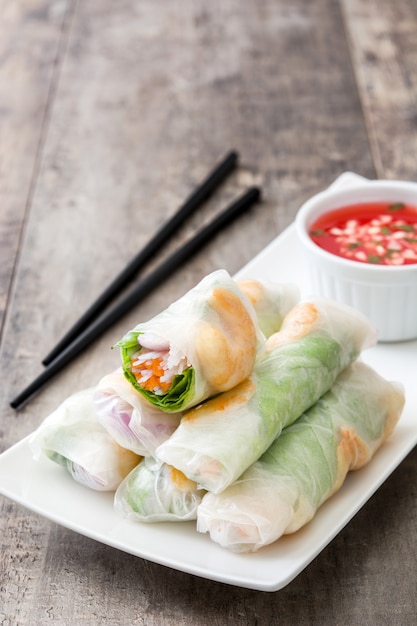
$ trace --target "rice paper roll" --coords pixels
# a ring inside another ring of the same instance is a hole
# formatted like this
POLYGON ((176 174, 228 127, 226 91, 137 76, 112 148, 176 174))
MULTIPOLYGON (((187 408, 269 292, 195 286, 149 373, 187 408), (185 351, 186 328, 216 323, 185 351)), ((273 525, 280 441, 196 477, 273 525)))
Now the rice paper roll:
POLYGON ((175 468, 159 463, 151 457, 146 457, 125 479, 118 488, 115 494, 114 505, 116 511, 126 518, 138 522, 154 522, 195 520, 197 516, 197 508, 206 492, 198 488, 196 484, 175 468))
POLYGON ((376 343, 376 331, 362 314, 345 305, 323 299, 315 299, 295 306, 286 317, 281 330, 266 341, 266 351, 258 356, 253 374, 245 381, 233 389, 205 402, 184 414, 178 428, 169 439, 156 449, 156 455, 159 460, 176 467, 206 490, 218 493, 233 482, 264 453, 284 428, 293 422, 331 387, 339 373, 359 356, 362 350, 376 343))
POLYGON ((167 412, 179 412, 195 405, 213 395, 230 389, 246 378, 253 369, 258 346, 263 338, 257 326, 256 314, 248 298, 240 291, 235 282, 225 270, 219 270, 207 276, 196 286, 158 315, 147 322, 139 324, 118 343, 120 347, 124 374, 136 390, 155 406, 167 412))
POLYGON ((105 376, 100 380, 94 393, 93 400, 98 421, 109 433, 118 444, 142 456, 153 455, 157 447, 167 439, 177 427, 181 417, 181 413, 166 413, 150 404, 130 383, 125 377, 121 369, 105 376))
POLYGON ((219 494, 207 494, 198 510, 197 531, 209 533, 212 540, 235 552, 254 551, 279 539, 282 535, 295 532, 311 520, 322 503, 341 487, 348 472, 362 467, 370 461, 376 451, 390 435, 400 417, 405 399, 401 384, 388 382, 363 363, 357 362, 340 374, 332 389, 290 427, 286 428, 265 454, 244 473, 238 481, 219 494))
POLYGON ((68 398, 48 417, 41 424, 33 434, 30 440, 30 445, 35 459, 39 459, 43 455, 62 466, 66 469, 75 481, 86 487, 100 491, 115 491, 118 486, 129 473, 143 458, 123 448, 114 440, 96 418, 93 401, 94 387, 74 394, 68 398))
POLYGON ((285 317, 288 313, 296 304, 299 300, 299 289, 295 284, 287 283, 274 283, 271 281, 260 281, 253 279, 237 280, 237 285, 241 290, 249 299, 255 310, 259 327, 264 336, 267 338, 279 330, 285 317))

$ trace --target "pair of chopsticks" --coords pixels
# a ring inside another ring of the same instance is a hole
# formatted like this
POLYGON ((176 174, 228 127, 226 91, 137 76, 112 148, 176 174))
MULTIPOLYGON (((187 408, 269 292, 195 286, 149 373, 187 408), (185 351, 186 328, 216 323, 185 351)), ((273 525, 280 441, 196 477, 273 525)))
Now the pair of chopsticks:
POLYGON ((16 409, 24 403, 114 323, 129 311, 149 294, 217 234, 260 199, 260 189, 252 186, 247 191, 193 237, 158 266, 150 275, 145 277, 130 289, 119 302, 113 305, 106 313, 102 310, 130 283, 134 276, 175 232, 178 228, 215 190, 236 167, 239 155, 233 150, 224 158, 170 219, 165 223, 144 248, 132 260, 124 270, 120 273, 43 360, 45 367, 42 373, 17 396, 10 403, 11 407, 16 409))

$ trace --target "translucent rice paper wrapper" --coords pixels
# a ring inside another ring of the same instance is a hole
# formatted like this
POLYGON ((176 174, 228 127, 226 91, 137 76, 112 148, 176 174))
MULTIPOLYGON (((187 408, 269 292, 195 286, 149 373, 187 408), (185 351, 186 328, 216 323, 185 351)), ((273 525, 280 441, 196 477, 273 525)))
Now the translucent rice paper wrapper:
POLYGON ((93 398, 97 419, 119 445, 132 451, 141 456, 153 455, 157 447, 165 441, 175 430, 179 424, 181 417, 181 413, 166 413, 155 407, 144 398, 139 393, 124 376, 123 371, 120 369, 115 372, 107 375, 101 379, 97 386, 93 398))
POLYGON ((329 300, 314 299, 296 305, 286 317, 281 330, 266 341, 266 351, 258 356, 253 374, 241 384, 185 413, 179 426, 172 436, 157 449, 156 455, 159 460, 176 467, 206 490, 219 493, 234 481, 265 452, 279 434, 330 389, 339 373, 357 358, 362 350, 376 343, 376 332, 365 317, 351 308, 329 300))
POLYGON ((115 493, 115 509, 124 517, 134 521, 145 522, 180 521, 195 520, 197 515, 197 508, 206 492, 198 488, 196 484, 185 477, 181 472, 167 465, 158 463, 154 458, 147 457, 135 468, 121 484, 115 493))
POLYGON ((258 326, 255 310, 249 300, 238 287, 236 283, 225 270, 219 270, 207 276, 196 286, 158 315, 148 321, 137 325, 119 342, 124 372, 132 385, 154 405, 168 412, 179 412, 195 405, 213 395, 231 388, 246 378, 252 371, 258 349, 263 347, 264 338, 258 326), (139 384, 133 371, 132 358, 136 361, 142 345, 154 355, 169 352, 163 367, 171 382, 168 390, 147 389, 145 378, 139 384))
POLYGON ((137 465, 141 458, 129 450, 123 448, 115 441, 98 421, 95 412, 93 401, 94 387, 79 392, 69 397, 48 417, 41 424, 30 439, 30 445, 35 459, 39 459, 43 454, 66 469, 75 481, 89 488, 100 491, 114 491, 131 470, 137 465))
POLYGON ((279 331, 285 317, 300 299, 300 293, 297 285, 289 283, 275 283, 271 281, 260 281, 252 279, 238 280, 237 285, 241 290, 249 299, 256 312, 259 328, 266 338, 279 331))
POLYGON ((212 540, 235 552, 254 551, 279 539, 282 535, 294 532, 310 521, 322 503, 341 487, 348 471, 359 469, 371 460, 375 452, 390 435, 400 417, 405 402, 404 391, 400 384, 387 382, 369 367, 358 361, 342 373, 331 390, 291 426, 287 428, 262 457, 247 470, 239 480, 219 494, 207 494, 198 510, 197 531, 209 533, 212 540))

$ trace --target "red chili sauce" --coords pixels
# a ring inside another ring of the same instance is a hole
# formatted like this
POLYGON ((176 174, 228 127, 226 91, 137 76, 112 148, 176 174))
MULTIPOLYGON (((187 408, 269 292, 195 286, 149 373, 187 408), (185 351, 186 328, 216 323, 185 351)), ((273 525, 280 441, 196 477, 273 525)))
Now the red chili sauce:
POLYGON ((329 211, 321 216, 314 222, 309 231, 309 235, 316 244, 325 250, 338 256, 359 262, 383 265, 398 266, 417 263, 417 207, 398 202, 374 202, 353 205, 329 211))

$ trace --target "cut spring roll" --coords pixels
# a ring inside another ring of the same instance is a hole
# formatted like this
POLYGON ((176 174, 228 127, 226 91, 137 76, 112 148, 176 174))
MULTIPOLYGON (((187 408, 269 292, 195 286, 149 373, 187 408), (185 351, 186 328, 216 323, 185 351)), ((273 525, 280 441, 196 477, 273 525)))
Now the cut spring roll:
POLYGON ((138 325, 119 342, 124 373, 136 390, 155 406, 167 412, 178 412, 195 405, 213 395, 231 388, 246 378, 252 371, 261 335, 257 325, 256 314, 249 300, 225 270, 219 270, 207 276, 195 287, 161 313, 147 322, 138 325))
POLYGON ((157 447, 167 439, 177 427, 181 417, 181 413, 166 413, 155 407, 139 394, 125 377, 121 369, 105 376, 99 381, 93 398, 97 419, 119 445, 132 451, 141 456, 148 456, 153 455, 157 447))
POLYGON ((237 280, 238 286, 244 294, 248 297, 254 308, 256 313, 259 327, 264 336, 267 338, 279 330, 285 317, 296 304, 299 300, 299 290, 296 285, 289 283, 274 283, 270 281, 260 281, 253 279, 237 280))
MULTIPOLYGON (((142 456, 154 455, 156 448, 171 435, 179 424, 182 413, 169 413, 154 406, 136 390, 124 375, 123 371, 120 369, 103 377, 98 384, 94 397, 94 403, 99 421, 121 446, 129 449, 142 456)), ((280 284, 266 283, 255 280, 247 280, 237 282, 239 288, 249 299, 255 311, 259 328, 267 337, 281 326, 284 317, 297 301, 299 294, 298 288, 292 284, 280 284)))
POLYGON ((75 481, 89 488, 100 491, 114 491, 131 470, 143 459, 131 451, 120 447, 97 420, 93 403, 94 387, 74 394, 68 398, 48 417, 41 424, 33 434, 30 440, 30 445, 35 459, 39 459, 43 455, 62 466, 66 469, 75 481))
POLYGON ((233 482, 264 453, 284 428, 293 422, 331 387, 339 373, 357 358, 361 351, 376 342, 376 332, 363 315, 347 306, 326 299, 316 299, 296 305, 286 317, 281 330, 267 339, 265 352, 258 356, 253 374, 245 381, 233 389, 205 402, 184 414, 178 428, 169 439, 156 449, 156 455, 159 460, 176 467, 206 490, 218 493, 233 482))
POLYGON ((209 533, 212 540, 236 552, 254 551, 275 541, 284 534, 295 532, 311 520, 322 503, 341 487, 349 470, 359 469, 369 462, 380 445, 389 437, 401 414, 404 404, 404 393, 401 384, 387 382, 368 366, 358 362, 341 373, 331 390, 291 426, 287 428, 262 457, 244 473, 240 479, 220 494, 207 494, 198 510, 197 531, 209 533))
POLYGON ((197 515, 197 508, 206 492, 197 488, 196 484, 175 468, 159 463, 151 457, 147 457, 125 478, 116 491, 114 503, 116 511, 126 518, 134 521, 145 522, 180 521, 195 520, 197 515))

